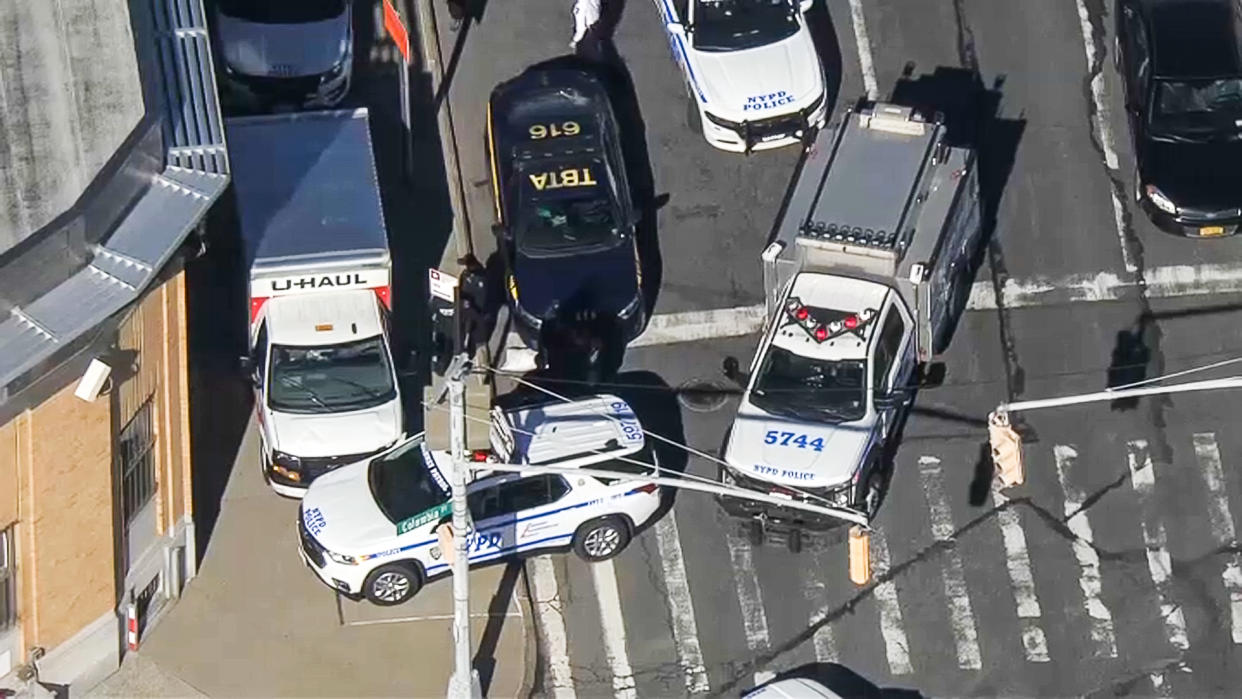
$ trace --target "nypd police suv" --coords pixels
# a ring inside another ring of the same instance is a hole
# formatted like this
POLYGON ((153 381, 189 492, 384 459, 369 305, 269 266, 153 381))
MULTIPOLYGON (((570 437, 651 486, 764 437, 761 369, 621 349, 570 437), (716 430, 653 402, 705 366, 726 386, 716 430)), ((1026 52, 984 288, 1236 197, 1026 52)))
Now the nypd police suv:
MULTIPOLYGON (((317 478, 305 494, 299 514, 300 552, 305 562, 327 584, 349 596, 361 596, 378 605, 397 605, 414 595, 425 582, 449 572, 450 566, 435 529, 452 518, 448 479, 452 465, 449 453, 430 449, 421 434, 372 459, 346 466, 317 478)), ((468 485, 468 504, 473 526, 466 538, 470 563, 490 562, 511 555, 570 546, 586 561, 602 561, 620 554, 635 531, 655 514, 661 497, 655 484, 572 474, 486 473, 468 485)), ((629 405, 613 395, 602 395, 572 402, 528 406, 506 412, 493 410, 493 446, 495 457, 507 463, 644 472, 640 463, 652 464, 641 426, 629 405)))
POLYGON ((813 0, 654 0, 664 21, 674 59, 683 71, 689 97, 689 114, 693 127, 700 130, 711 145, 727 151, 744 152, 774 148, 799 142, 807 132, 824 124, 827 110, 823 69, 804 16, 813 0))

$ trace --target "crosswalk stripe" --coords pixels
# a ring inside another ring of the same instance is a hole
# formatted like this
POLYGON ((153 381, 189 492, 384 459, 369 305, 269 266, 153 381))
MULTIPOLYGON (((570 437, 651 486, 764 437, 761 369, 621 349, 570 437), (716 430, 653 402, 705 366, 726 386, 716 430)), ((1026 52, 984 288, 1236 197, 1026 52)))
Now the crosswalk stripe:
POLYGON ((890 557, 885 538, 881 531, 875 529, 870 536, 870 547, 874 575, 880 582, 876 584, 874 591, 881 622, 881 632, 885 645, 886 656, 891 676, 914 674, 909 654, 909 643, 905 633, 899 601, 894 583, 886 578, 890 569, 890 557))
POLYGON ((673 623, 672 629, 679 660, 684 672, 687 689, 691 694, 700 694, 708 692, 710 688, 704 664, 692 599, 689 588, 674 510, 670 511, 656 523, 656 538, 661 557, 667 594, 666 600, 673 623))
POLYGON ((1172 573, 1171 559, 1167 547, 1167 536, 1163 523, 1154 516, 1152 497, 1155 484, 1155 474, 1147 443, 1144 439, 1127 443, 1127 460, 1131 475, 1131 482, 1139 501, 1142 514, 1140 521, 1148 565, 1152 580, 1158 594, 1161 611, 1169 636, 1170 643, 1179 650, 1188 650, 1189 644, 1183 610, 1171 597, 1170 585, 1172 573))
MULTIPOLYGON (((1192 438, 1198 462, 1210 494, 1209 511, 1213 531, 1219 544, 1236 548, 1237 544, 1236 530, 1225 486, 1221 457, 1215 437, 1212 433, 1195 433, 1192 438)), ((1227 556, 1222 576, 1225 589, 1230 598, 1231 616, 1231 635, 1234 643, 1242 643, 1242 554, 1235 550, 1227 556)))
MULTIPOLYGON (((726 536, 737 594, 741 608, 743 625, 748 647, 752 654, 757 654, 767 651, 770 646, 770 638, 760 589, 753 563, 750 543, 740 537, 734 527, 729 527, 726 536)), ((757 686, 771 679, 775 675, 768 671, 756 671, 754 681, 757 686)))
POLYGON ((1069 445, 1054 445, 1054 461, 1062 491, 1067 525, 1074 536, 1072 549, 1080 570, 1079 584, 1084 596, 1084 606, 1092 625, 1091 634, 1097 657, 1116 658, 1117 654, 1115 636, 1111 612, 1102 600, 1102 582, 1099 557, 1094 548, 1093 532, 1086 512, 1082 510, 1085 497, 1078 488, 1071 483, 1068 475, 1078 456, 1076 449, 1069 445))
MULTIPOLYGON (((826 585, 822 579, 816 575, 806 575, 803 580, 804 597, 812 608, 809 624, 816 629, 813 633, 812 642, 817 663, 825 663, 838 662, 834 636, 830 623, 823 623, 829 612, 826 585)), ((821 554, 817 551, 811 554, 811 570, 817 572, 826 570, 821 554)))
POLYGON ((533 573, 531 580, 534 597, 532 602, 538 626, 542 633, 549 678, 545 688, 552 699, 576 699, 571 670, 569 665, 567 635, 564 618, 564 610, 551 558, 545 554, 528 559, 533 573))
POLYGON ((612 560, 605 560, 590 564, 591 573, 600 615, 605 653, 613 675, 614 696, 618 699, 636 699, 635 682, 632 669, 629 661, 624 621, 619 593, 617 588, 616 573, 612 560))
POLYGON ((1022 625, 1022 641, 1027 660, 1031 662, 1049 662, 1050 658, 1045 635, 1040 624, 1041 608, 1036 594, 1033 575, 1024 532, 1021 524, 1019 512, 1014 507, 1003 507, 1009 500, 1001 493, 993 490, 993 504, 998 509, 997 520, 1006 552, 1006 563, 1015 600, 1018 616, 1022 625))
POLYGON ((942 489, 940 459, 930 456, 920 456, 919 468, 930 512, 933 536, 938 541, 950 543, 941 568, 945 592, 949 604, 950 620, 955 642, 959 668, 975 670, 982 668, 981 654, 978 642, 978 633, 966 583, 960 554, 952 544, 955 530, 950 507, 942 489))

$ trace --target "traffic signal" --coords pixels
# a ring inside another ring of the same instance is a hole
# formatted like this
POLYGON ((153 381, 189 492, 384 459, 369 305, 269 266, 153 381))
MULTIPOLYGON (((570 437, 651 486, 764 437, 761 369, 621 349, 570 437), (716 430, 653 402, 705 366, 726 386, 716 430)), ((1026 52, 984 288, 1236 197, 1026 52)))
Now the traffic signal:
POLYGON ((991 412, 988 417, 988 427, 992 458, 1003 488, 1024 483, 1024 471, 1020 437, 1012 427, 1006 412, 991 412))

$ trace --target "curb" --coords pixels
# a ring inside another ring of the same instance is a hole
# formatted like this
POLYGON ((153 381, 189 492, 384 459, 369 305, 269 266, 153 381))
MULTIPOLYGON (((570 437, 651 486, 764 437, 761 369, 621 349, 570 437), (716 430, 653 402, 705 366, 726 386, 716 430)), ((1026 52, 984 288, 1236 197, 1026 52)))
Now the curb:
MULTIPOLYGON (((450 207, 453 214, 453 241, 446 246, 440 261, 440 268, 456 272, 458 268, 457 260, 474 252, 471 222, 466 205, 456 136, 452 118, 451 101, 446 95, 436 111, 437 125, 448 184, 450 207)), ((406 5, 414 8, 413 18, 418 27, 420 56, 424 69, 430 77, 433 95, 439 92, 443 79, 443 60, 433 0, 406 0, 406 5)), ((524 650, 522 681, 515 697, 530 696, 538 667, 539 652, 527 565, 523 562, 520 582, 522 594, 515 595, 522 610, 524 650)), ((487 366, 491 366, 491 351, 486 342, 477 350, 476 363, 480 360, 487 366)), ((495 398, 495 384, 490 375, 483 378, 489 405, 495 398)))

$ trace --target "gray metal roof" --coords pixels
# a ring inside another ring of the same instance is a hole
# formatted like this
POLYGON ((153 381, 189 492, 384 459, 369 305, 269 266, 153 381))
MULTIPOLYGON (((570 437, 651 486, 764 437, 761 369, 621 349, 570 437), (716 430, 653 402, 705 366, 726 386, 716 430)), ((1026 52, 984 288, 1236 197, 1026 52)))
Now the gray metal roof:
POLYGON ((143 117, 145 107, 126 0, 60 1, 9 0, 0 4, 0 254, 55 219, 74 203, 143 117))
POLYGON ((348 250, 387 253, 387 239, 366 109, 358 109, 228 118, 226 125, 235 170, 234 177, 241 234, 245 242, 247 265, 256 260, 274 261, 318 257, 348 250))
MULTIPOLYGON (((21 35, 40 31, 29 23, 43 20, 38 12, 7 13, 13 5, 60 7, 63 14, 88 24, 95 7, 102 28, 92 31, 88 27, 59 36, 61 51, 72 57, 75 52, 129 53, 130 61, 137 60, 142 78, 143 120, 160 126, 158 131, 130 124, 123 138, 133 149, 123 166, 104 171, 109 182, 89 182, 84 199, 94 195, 105 202, 92 204, 76 203, 63 227, 100 243, 88 244, 86 262, 18 304, 8 297, 7 315, 0 322, 0 401, 7 401, 37 377, 31 374, 55 368, 47 363, 140 296, 228 183, 228 163, 201 0, 134 0, 127 9, 125 1, 66 2, 55 3, 0 3, 0 21, 19 22, 5 29, 21 35), (107 202, 114 181, 139 178, 136 197, 107 202), (144 167, 152 142, 159 142, 163 160, 144 167), (101 33, 118 22, 126 27, 125 37, 101 33), (94 216, 113 224, 108 231, 94 232, 92 226, 103 225, 94 216), (137 35, 127 36, 131 19, 137 35)), ((85 121, 110 118, 90 110, 108 108, 78 96, 79 118, 85 121)), ((51 111, 32 94, 23 95, 27 112, 51 111)), ((92 69, 102 79, 108 77, 106 64, 92 69)), ((4 260, 4 266, 21 266, 21 256, 4 260)), ((117 68, 120 81, 130 80, 123 68, 117 68)), ((114 161, 123 154, 108 153, 105 159, 114 161)), ((65 255, 76 251, 66 242, 65 255)))

